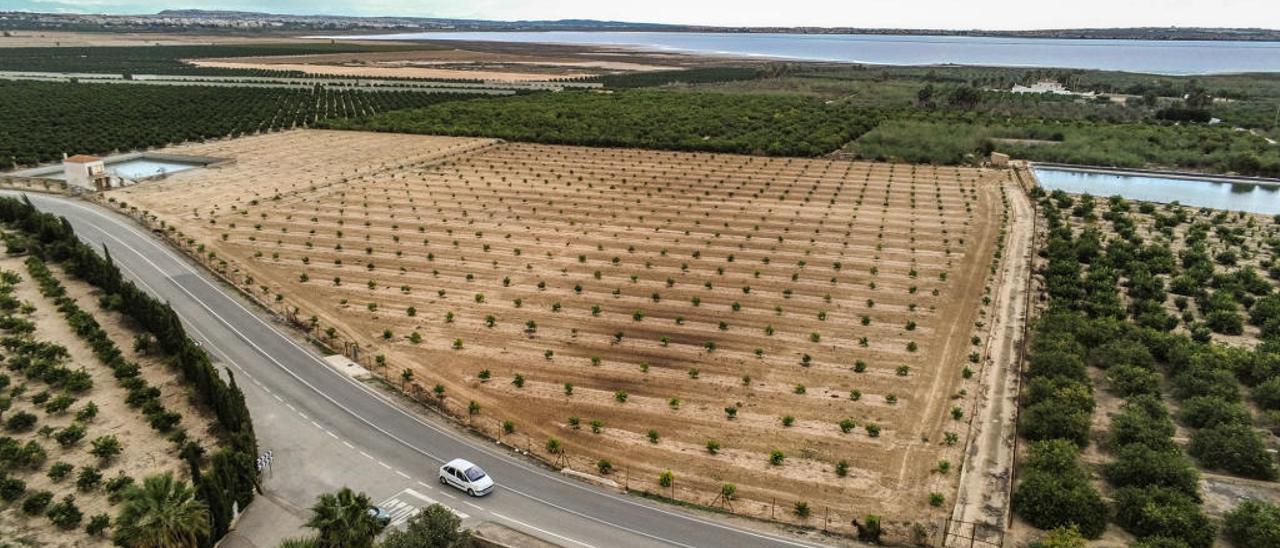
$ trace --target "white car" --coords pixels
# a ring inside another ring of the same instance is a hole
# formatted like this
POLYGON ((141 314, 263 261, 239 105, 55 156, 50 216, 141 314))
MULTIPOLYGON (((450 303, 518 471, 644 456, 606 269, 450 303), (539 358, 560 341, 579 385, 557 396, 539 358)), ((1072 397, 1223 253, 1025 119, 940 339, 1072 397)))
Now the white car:
POLYGON ((439 470, 439 480, 441 484, 449 485, 463 491, 472 496, 484 496, 493 491, 495 484, 491 477, 486 474, 481 468, 470 462, 463 459, 455 459, 442 466, 439 470))

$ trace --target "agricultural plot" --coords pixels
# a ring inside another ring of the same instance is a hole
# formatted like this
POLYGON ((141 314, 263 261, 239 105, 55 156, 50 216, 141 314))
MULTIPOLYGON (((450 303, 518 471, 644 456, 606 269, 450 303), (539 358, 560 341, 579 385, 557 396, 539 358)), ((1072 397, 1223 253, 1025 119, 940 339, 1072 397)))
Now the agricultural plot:
POLYGON ((112 84, 0 81, 0 93, 6 100, 0 103, 0 126, 25 130, 0 132, 0 166, 7 168, 57 161, 65 154, 89 153, 94 154, 142 149, 176 143, 306 126, 322 119, 365 116, 396 109, 416 107, 468 97, 456 94, 394 91, 367 91, 335 88, 289 89, 151 85, 143 86, 112 84))
POLYGON ((903 525, 950 505, 966 430, 968 365, 979 360, 985 336, 978 314, 1001 220, 998 183, 1006 173, 960 168, 554 146, 405 135, 299 131, 175 149, 182 152, 236 157, 235 164, 110 192, 107 199, 163 223, 195 253, 266 302, 280 302, 319 338, 342 350, 356 346, 370 368, 407 392, 465 419, 473 427, 553 461, 646 491, 755 515, 822 525, 828 510, 832 529, 848 530, 851 519, 871 512, 903 525), (719 497, 725 483, 737 488, 731 504, 719 497))
POLYGON ((6 366, 0 374, 0 405, 4 420, 0 439, 0 538, 22 544, 57 546, 109 546, 117 518, 130 487, 153 475, 165 473, 184 479, 190 469, 179 454, 188 442, 207 448, 217 448, 216 428, 206 412, 193 405, 176 373, 165 366, 164 357, 134 340, 154 343, 117 312, 102 308, 92 286, 64 277, 59 268, 47 274, 63 283, 67 296, 99 321, 106 337, 118 347, 130 365, 125 373, 113 370, 97 358, 94 345, 77 333, 80 325, 70 323, 53 299, 46 295, 36 268, 19 257, 0 258, 4 326, 0 337, 6 366))
POLYGON ((1046 307, 1031 346, 1019 433, 1031 443, 1012 503, 1025 522, 1043 529, 1074 526, 1087 537, 1114 540, 1128 534, 1142 541, 1168 536, 1195 548, 1215 545, 1219 531, 1239 546, 1274 545, 1274 534, 1249 524, 1247 500, 1275 501, 1277 494, 1276 432, 1280 430, 1280 370, 1276 343, 1280 328, 1280 296, 1276 295, 1278 235, 1275 218, 1189 207, 1036 192, 1046 229, 1042 267, 1046 307), (1102 504, 1102 494, 1113 501, 1110 513, 1102 504), (1109 520, 1126 533, 1106 527, 1109 520))

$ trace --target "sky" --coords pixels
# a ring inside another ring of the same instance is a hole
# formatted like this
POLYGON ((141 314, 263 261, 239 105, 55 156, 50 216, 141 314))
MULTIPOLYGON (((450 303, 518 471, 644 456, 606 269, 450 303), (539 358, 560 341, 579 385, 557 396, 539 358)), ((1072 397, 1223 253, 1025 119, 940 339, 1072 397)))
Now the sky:
POLYGON ((274 13, 374 16, 386 15, 509 20, 546 19, 586 19, 723 26, 793 26, 958 29, 1001 29, 1087 28, 1153 26, 1246 27, 1280 28, 1280 1, 1276 0, 951 0, 575 0, 546 1, 494 0, 346 0, 329 4, 312 0, 212 0, 194 3, 168 0, 0 0, 0 10, 108 13, 152 13, 164 9, 195 8, 269 12, 274 13))

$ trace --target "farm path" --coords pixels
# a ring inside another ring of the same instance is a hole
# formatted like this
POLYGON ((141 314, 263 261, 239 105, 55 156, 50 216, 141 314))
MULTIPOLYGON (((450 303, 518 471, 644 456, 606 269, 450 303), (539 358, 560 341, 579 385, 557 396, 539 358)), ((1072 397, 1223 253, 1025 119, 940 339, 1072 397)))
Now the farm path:
POLYGON ((1031 256, 1033 252, 1034 212, 1031 202, 1016 181, 1010 180, 1003 184, 1010 203, 1010 223, 1004 255, 1007 259, 1001 267, 992 330, 994 339, 987 360, 981 373, 983 390, 971 432, 966 464, 963 468, 957 500, 952 517, 954 521, 985 525, 1002 531, 1009 509, 1009 485, 1012 480, 1020 354, 1026 319, 1027 283, 1031 273, 1031 256))

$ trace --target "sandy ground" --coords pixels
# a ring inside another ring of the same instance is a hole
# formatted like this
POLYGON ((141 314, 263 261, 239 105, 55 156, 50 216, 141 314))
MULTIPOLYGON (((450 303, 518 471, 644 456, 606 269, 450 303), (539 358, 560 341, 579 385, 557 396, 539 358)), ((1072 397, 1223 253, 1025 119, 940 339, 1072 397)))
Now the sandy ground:
MULTIPOLYGON (((86 493, 75 488, 75 475, 84 466, 100 466, 104 482, 122 474, 141 480, 152 474, 170 472, 181 478, 187 478, 187 468, 169 442, 150 428, 142 414, 126 405, 126 390, 116 384, 111 371, 94 356, 91 350, 71 329, 51 301, 43 298, 20 258, 6 257, 0 260, 0 268, 21 274, 24 280, 15 287, 15 296, 38 307, 29 318, 37 324, 35 336, 38 340, 54 341, 68 348, 71 367, 82 367, 91 374, 95 386, 79 398, 67 414, 51 416, 33 406, 29 398, 16 399, 11 413, 21 410, 31 412, 39 417, 37 428, 47 425, 61 428, 71 423, 75 412, 92 400, 99 408, 98 416, 88 426, 84 441, 66 449, 34 432, 12 435, 24 443, 33 438, 43 445, 49 455, 45 465, 38 472, 18 472, 14 475, 26 482, 28 491, 43 489, 55 493, 55 502, 67 494, 74 494, 76 503, 84 515, 80 528, 70 531, 57 530, 44 516, 28 517, 17 504, 0 511, 0 539, 30 542, 40 546, 109 546, 107 539, 96 539, 84 535, 83 527, 94 514, 108 513, 113 519, 119 508, 109 503, 102 487, 86 493), (114 434, 124 447, 122 453, 104 467, 88 451, 91 439, 114 434), (45 473, 54 462, 65 462, 76 466, 67 478, 55 484, 45 473)), ((69 294, 85 309, 91 311, 128 358, 143 366, 143 377, 160 389, 165 407, 183 415, 181 426, 187 429, 189 436, 211 450, 216 444, 209 432, 211 423, 189 403, 186 391, 171 372, 158 359, 136 355, 132 350, 133 332, 117 314, 101 311, 89 285, 61 276, 69 294)), ((31 381, 27 395, 43 391, 42 383, 31 381)), ((8 372, 15 385, 21 381, 8 372)))
POLYGON ((463 48, 422 49, 418 50, 208 59, 189 61, 198 66, 224 68, 288 70, 317 74, 369 77, 461 78, 516 81, 565 79, 615 72, 626 72, 666 70, 700 62, 700 58, 693 56, 677 57, 681 64, 673 66, 671 56, 630 51, 618 51, 581 47, 567 50, 556 47, 549 48, 533 45, 516 50, 483 43, 469 43, 463 48))
POLYGON ((473 427, 538 452, 550 435, 565 442, 568 466, 594 474, 597 459, 611 460, 614 480, 636 489, 660 491, 655 478, 664 468, 676 471, 676 497, 711 505, 722 481, 738 485, 737 512, 847 530, 850 519, 871 512, 884 514, 893 533, 905 537, 908 522, 940 520, 953 497, 963 444, 942 444, 944 431, 966 438, 967 420, 952 420, 951 407, 972 407, 959 390, 972 335, 982 294, 999 224, 999 172, 886 164, 495 143, 483 140, 305 130, 178 148, 171 151, 237 158, 218 169, 191 171, 108 194, 175 226, 219 268, 261 297, 280 293, 302 321, 315 314, 318 336, 332 326, 338 347, 385 354, 390 365, 376 371, 398 379, 405 368, 413 372, 404 389, 431 401, 436 384, 444 390, 443 408, 465 418, 468 401, 480 404, 473 427), (814 515, 802 521, 789 512, 794 502, 807 501, 814 515), (767 455, 776 448, 787 455, 783 466, 770 466, 767 455), (945 494, 944 508, 929 507, 929 492, 945 494), (858 427, 846 435, 835 424, 847 417, 858 427), (847 478, 832 472, 839 460, 849 461, 847 478), (947 476, 934 471, 943 459, 955 464, 947 476), (515 434, 501 434, 504 419, 516 423, 515 434), (704 448, 710 438, 722 444, 714 456, 704 448), (645 438, 650 428, 660 433, 657 444, 645 438), (878 438, 868 434, 867 423, 881 427, 878 438), (739 409, 732 421, 722 409, 739 409))
POLYGON ((386 78, 479 79, 489 81, 534 81, 555 80, 580 76, 584 74, 560 71, 532 72, 498 71, 466 68, 452 69, 401 66, 397 67, 329 65, 317 64, 236 62, 225 61, 193 60, 189 62, 197 66, 211 68, 295 71, 310 74, 357 77, 386 78))

